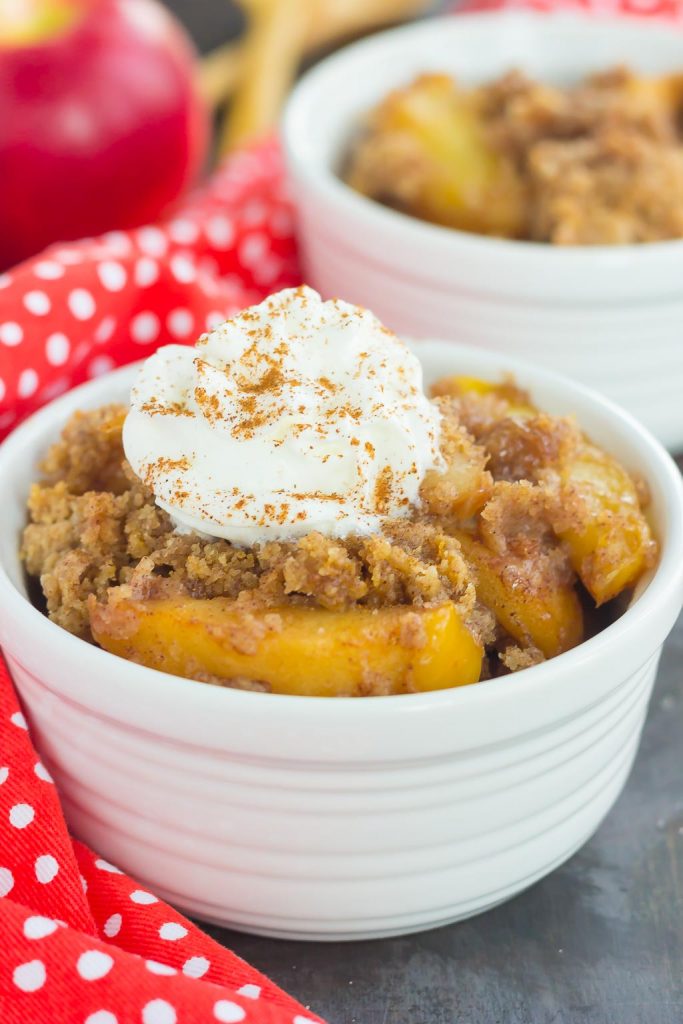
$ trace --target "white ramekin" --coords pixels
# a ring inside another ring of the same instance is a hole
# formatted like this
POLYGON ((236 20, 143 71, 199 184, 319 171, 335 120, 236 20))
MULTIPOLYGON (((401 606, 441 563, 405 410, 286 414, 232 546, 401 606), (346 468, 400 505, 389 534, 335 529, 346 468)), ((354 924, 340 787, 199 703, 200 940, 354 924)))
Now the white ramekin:
POLYGON ((308 72, 294 92, 284 118, 283 134, 290 175, 299 209, 299 231, 307 280, 326 296, 339 295, 373 309, 382 320, 405 335, 442 337, 517 355, 596 387, 634 413, 670 448, 683 450, 683 240, 636 246, 563 248, 486 238, 428 224, 390 210, 353 192, 336 176, 345 150, 365 112, 389 91, 425 70, 443 70, 466 82, 486 81, 515 66, 545 81, 565 81, 622 62, 649 74, 683 69, 683 33, 667 24, 572 14, 490 13, 436 19, 386 32, 346 48, 308 72))
POLYGON ((17 552, 29 484, 37 477, 36 463, 72 411, 126 398, 133 371, 129 367, 82 387, 51 404, 18 429, 0 449, 0 489, 5 504, 0 535, 0 638, 41 752, 59 787, 67 818, 74 833, 157 892, 193 915, 243 930, 281 936, 329 940, 380 936, 427 928, 473 914, 512 896, 563 862, 592 834, 621 791, 635 754, 661 647, 683 603, 683 487, 676 466, 649 433, 620 409, 578 385, 513 360, 448 343, 424 342, 416 346, 429 380, 451 371, 494 377, 512 371, 545 409, 561 414, 575 412, 591 435, 647 481, 652 494, 652 518, 662 548, 658 567, 622 618, 574 651, 513 676, 451 691, 359 700, 302 698, 233 691, 172 677, 120 659, 77 639, 47 620, 29 603, 17 552))

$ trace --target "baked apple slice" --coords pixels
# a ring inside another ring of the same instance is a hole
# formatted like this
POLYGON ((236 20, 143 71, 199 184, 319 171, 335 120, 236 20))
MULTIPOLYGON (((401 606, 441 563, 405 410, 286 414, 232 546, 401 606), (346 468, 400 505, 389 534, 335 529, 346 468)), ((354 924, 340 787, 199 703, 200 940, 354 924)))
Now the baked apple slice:
POLYGON ((196 599, 185 597, 137 601, 127 586, 110 590, 107 603, 90 602, 92 636, 105 650, 163 672, 230 685, 236 680, 248 680, 276 693, 310 696, 347 696, 400 693, 443 689, 479 681, 483 649, 464 624, 453 602, 430 608, 395 607, 376 610, 361 608, 338 612, 306 607, 247 610, 228 598, 196 599))
POLYGON ((581 643, 583 637, 583 617, 581 605, 572 585, 555 580, 550 575, 532 572, 528 563, 509 553, 497 554, 472 535, 464 531, 457 531, 455 535, 460 542, 464 556, 476 572, 478 597, 494 614, 501 625, 522 647, 535 646, 549 659, 581 643))

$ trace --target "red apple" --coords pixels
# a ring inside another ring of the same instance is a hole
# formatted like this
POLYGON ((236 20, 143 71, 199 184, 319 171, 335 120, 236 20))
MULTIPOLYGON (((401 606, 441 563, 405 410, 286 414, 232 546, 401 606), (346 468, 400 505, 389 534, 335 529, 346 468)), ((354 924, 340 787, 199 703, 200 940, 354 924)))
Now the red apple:
POLYGON ((0 0, 0 270, 36 253, 53 241, 69 240, 152 221, 172 204, 197 174, 205 157, 208 138, 208 115, 196 89, 194 52, 182 28, 156 0, 0 0))

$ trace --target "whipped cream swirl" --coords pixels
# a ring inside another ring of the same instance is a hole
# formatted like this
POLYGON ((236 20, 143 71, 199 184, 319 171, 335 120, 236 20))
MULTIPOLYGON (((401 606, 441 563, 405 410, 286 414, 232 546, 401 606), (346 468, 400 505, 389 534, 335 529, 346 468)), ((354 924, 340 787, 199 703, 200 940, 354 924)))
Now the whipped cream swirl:
POLYGON ((152 488, 158 505, 171 514, 178 529, 223 538, 243 547, 270 540, 295 538, 315 530, 332 537, 376 532, 387 518, 405 516, 417 501, 420 483, 429 469, 443 466, 439 450, 440 414, 423 392, 421 366, 414 355, 368 311, 337 300, 324 302, 316 292, 304 287, 280 292, 222 324, 191 347, 172 345, 161 348, 143 364, 133 388, 123 435, 125 454, 135 473, 152 488))

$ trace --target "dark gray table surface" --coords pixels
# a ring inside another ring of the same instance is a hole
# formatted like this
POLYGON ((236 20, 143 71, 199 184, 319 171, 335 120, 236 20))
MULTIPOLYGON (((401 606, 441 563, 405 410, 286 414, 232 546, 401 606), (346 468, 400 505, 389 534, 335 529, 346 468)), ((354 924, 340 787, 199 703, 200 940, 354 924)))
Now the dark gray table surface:
MULTIPOLYGON (((624 793, 593 839, 565 865, 513 901, 484 915, 456 925, 408 937, 370 942, 319 944, 264 939, 206 927, 212 935, 259 968, 333 1024, 683 1024, 683 617, 666 645, 640 751, 624 793)), ((167 0, 189 27, 202 51, 229 38, 241 23, 237 10, 224 0, 167 0)))

